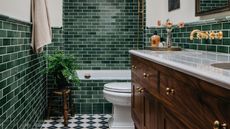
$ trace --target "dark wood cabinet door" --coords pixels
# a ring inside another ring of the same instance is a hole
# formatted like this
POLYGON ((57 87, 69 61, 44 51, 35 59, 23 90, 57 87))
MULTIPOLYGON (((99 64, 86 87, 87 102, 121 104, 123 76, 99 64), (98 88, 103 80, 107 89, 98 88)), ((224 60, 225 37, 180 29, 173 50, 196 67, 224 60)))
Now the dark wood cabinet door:
POLYGON ((176 118, 178 117, 176 117, 166 108, 162 106, 161 106, 159 110, 160 114, 159 123, 159 128, 157 129, 190 129, 184 125, 181 121, 176 118))
POLYGON ((202 100, 204 114, 204 118, 207 129, 212 129, 214 126, 214 122, 217 121, 221 124, 219 126, 220 128, 218 129, 229 129, 230 127, 230 100, 227 100, 215 97, 207 94, 203 94, 202 98, 201 102, 202 100), (227 128, 222 127, 225 126, 225 125, 222 124, 226 124, 226 127, 227 128))
POLYGON ((214 121, 219 122, 219 129, 226 129, 230 129, 230 90, 211 84, 207 82, 201 81, 200 84, 201 89, 202 93, 201 101, 202 107, 204 114, 203 118, 207 129, 213 129, 214 127, 214 121), (222 127, 226 125, 226 128, 224 127, 222 127))
POLYGON ((142 129, 158 129, 157 127, 158 123, 157 125, 158 117, 158 104, 157 100, 154 99, 149 93, 145 92, 144 93, 144 117, 143 126, 144 128, 142 129))
POLYGON ((169 76, 164 74, 160 74, 160 93, 163 99, 164 103, 165 106, 176 114, 177 117, 186 124, 189 128, 194 129, 204 129, 205 127, 202 121, 203 121, 202 114, 202 110, 200 100, 201 95, 199 92, 198 88, 196 88, 195 84, 190 83, 192 84, 185 83, 172 76, 169 76))
POLYGON ((132 117, 134 122, 137 129, 142 129, 143 117, 144 106, 143 104, 144 100, 143 95, 140 91, 140 90, 142 87, 137 83, 133 80, 132 81, 132 102, 131 100, 132 104, 131 102, 132 117))

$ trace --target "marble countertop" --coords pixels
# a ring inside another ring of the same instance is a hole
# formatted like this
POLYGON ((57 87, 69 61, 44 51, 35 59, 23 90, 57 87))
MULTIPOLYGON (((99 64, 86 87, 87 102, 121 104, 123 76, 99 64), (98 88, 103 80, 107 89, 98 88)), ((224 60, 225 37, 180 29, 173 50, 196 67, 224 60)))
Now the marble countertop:
POLYGON ((226 88, 230 90, 230 70, 226 70, 218 68, 211 66, 211 64, 216 63, 223 63, 229 62, 230 64, 230 54, 226 54, 210 52, 201 51, 193 50, 173 51, 161 51, 141 50, 130 50, 129 52, 134 55, 144 58, 151 61, 168 67, 179 71, 198 78, 209 82, 220 86, 226 88))

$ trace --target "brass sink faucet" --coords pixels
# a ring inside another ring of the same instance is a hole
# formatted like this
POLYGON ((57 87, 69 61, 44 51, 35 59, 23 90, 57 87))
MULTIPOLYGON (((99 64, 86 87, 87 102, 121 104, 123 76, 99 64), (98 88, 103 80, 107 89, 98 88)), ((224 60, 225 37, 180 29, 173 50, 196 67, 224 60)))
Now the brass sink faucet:
POLYGON ((193 40, 194 38, 195 33, 198 40, 199 39, 215 39, 215 38, 220 40, 221 39, 223 38, 223 32, 221 31, 215 33, 214 31, 208 31, 210 32, 206 31, 201 31, 197 29, 195 30, 193 30, 190 34, 190 40, 193 40))

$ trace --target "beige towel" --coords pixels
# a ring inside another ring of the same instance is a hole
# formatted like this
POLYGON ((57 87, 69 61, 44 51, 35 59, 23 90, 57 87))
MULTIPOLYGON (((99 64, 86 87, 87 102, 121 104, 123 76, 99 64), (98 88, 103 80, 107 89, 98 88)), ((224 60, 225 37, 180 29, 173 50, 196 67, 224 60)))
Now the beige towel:
POLYGON ((40 53, 43 51, 43 47, 46 45, 51 43, 52 38, 52 34, 49 17, 47 5, 47 1, 45 0, 31 0, 32 8, 32 21, 33 25, 32 32, 32 43, 31 45, 33 49, 36 53, 40 53))

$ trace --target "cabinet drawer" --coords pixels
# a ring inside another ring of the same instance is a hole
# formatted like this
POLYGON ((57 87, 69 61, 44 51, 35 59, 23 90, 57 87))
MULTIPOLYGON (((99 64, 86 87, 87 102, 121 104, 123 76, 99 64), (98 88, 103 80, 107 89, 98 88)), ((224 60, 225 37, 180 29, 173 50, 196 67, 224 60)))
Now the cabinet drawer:
POLYGON ((158 92, 158 73, 155 69, 151 68, 151 66, 146 65, 144 70, 143 71, 143 72, 140 76, 139 74, 140 81, 141 79, 140 83, 143 87, 147 89, 147 91, 153 95, 156 95, 158 92))
POLYGON ((203 126, 204 128, 202 116, 202 111, 200 101, 200 95, 197 89, 192 86, 189 85, 174 78, 173 77, 162 74, 160 74, 160 94, 162 99, 166 106, 166 107, 170 109, 183 119, 183 122, 188 124, 185 126, 187 126, 193 129, 202 129, 203 126))
POLYGON ((154 95, 155 94, 158 92, 158 71, 157 71, 152 63, 146 60, 138 58, 133 56, 132 59, 132 74, 133 74, 138 78, 140 85, 146 89, 148 89, 148 92, 154 95))

